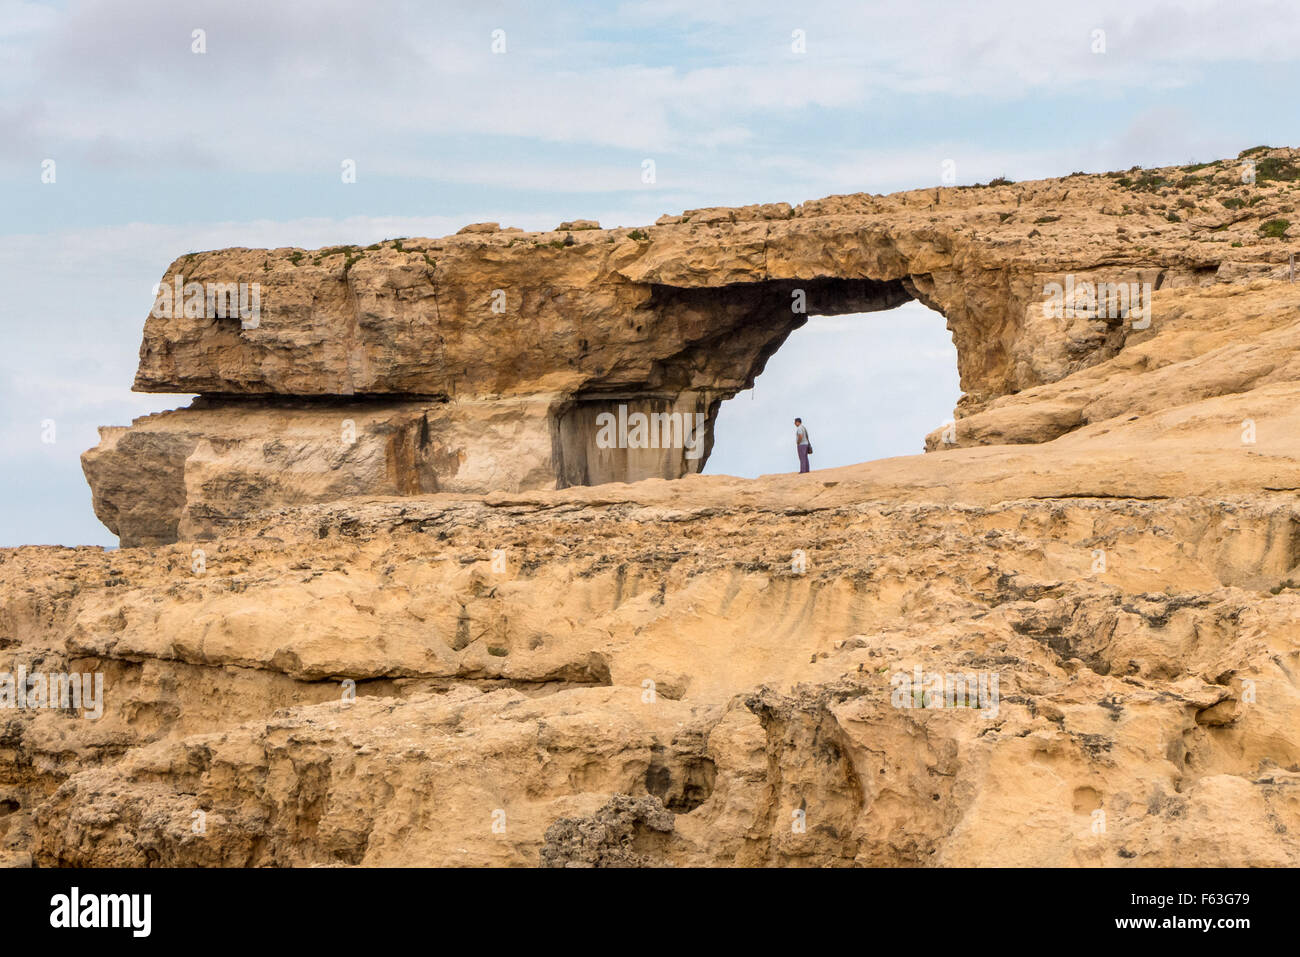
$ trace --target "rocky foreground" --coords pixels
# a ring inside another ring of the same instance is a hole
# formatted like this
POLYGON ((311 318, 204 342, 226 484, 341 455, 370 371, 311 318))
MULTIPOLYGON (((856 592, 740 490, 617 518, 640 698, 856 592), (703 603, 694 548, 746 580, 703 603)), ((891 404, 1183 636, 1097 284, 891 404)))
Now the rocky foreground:
POLYGON ((67 865, 1290 865, 1300 864, 1300 292, 1289 276, 1300 153, 1260 149, 1206 166, 821 201, 803 206, 694 211, 642 230, 495 231, 329 252, 224 250, 178 261, 164 278, 265 281, 260 324, 149 317, 137 387, 202 392, 194 406, 111 431, 84 459, 99 515, 133 548, 0 550, 0 668, 103 674, 102 717, 56 708, 0 708, 0 838, 8 864, 67 865), (701 474, 669 449, 652 462, 595 457, 574 408, 623 400, 706 412, 749 382, 803 316, 789 311, 794 289, 809 292, 809 311, 867 311, 919 297, 949 317, 966 392, 954 426, 926 438, 927 454, 751 481, 701 474), (1044 309, 1048 286, 1150 282, 1149 310, 1044 309), (930 675, 976 677, 996 694, 962 706, 908 682, 930 675), (496 287, 518 292, 521 312, 480 310, 496 287), (357 438, 338 445, 344 416, 357 438))

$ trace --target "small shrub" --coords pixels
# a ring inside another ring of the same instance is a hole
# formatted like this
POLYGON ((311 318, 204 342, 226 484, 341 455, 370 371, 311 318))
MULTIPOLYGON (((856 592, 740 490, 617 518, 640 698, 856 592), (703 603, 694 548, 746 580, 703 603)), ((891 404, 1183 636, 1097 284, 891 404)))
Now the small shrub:
POLYGON ((1290 226, 1289 221, 1282 219, 1274 219, 1263 224, 1258 228, 1261 235, 1267 238, 1283 238, 1290 226))
POLYGON ((1258 161, 1256 165, 1256 182, 1276 181, 1288 182, 1300 179, 1300 167, 1286 159, 1274 157, 1268 157, 1258 161))
POLYGON ((1153 171, 1145 171, 1135 178, 1125 178, 1120 180, 1120 184, 1135 191, 1154 192, 1170 185, 1170 181, 1153 171))

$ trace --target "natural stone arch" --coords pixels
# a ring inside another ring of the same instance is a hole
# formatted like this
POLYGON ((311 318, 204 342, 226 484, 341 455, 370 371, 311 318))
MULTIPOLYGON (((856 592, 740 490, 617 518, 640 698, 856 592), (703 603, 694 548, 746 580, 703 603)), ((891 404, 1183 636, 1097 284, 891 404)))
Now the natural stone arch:
MULTIPOLYGON (((1079 415, 1059 415, 1046 430, 984 420, 1015 393, 1052 383, 1116 354, 1136 331, 1122 320, 1054 316, 1040 308, 1049 284, 1062 280, 1150 283, 1153 288, 1208 284, 1270 273, 1272 254, 1228 207, 1193 224, 1144 213, 1140 242, 1117 223, 1137 197, 1123 177, 1077 175, 1062 180, 832 197, 793 208, 785 204, 690 211, 642 229, 599 229, 575 222, 550 233, 528 233, 480 223, 455 236, 309 251, 235 249, 189 255, 171 264, 163 283, 261 283, 262 314, 253 328, 236 318, 152 315, 146 323, 135 387, 140 391, 200 393, 195 407, 140 419, 128 430, 106 430, 99 446, 82 456, 99 516, 128 543, 208 537, 262 507, 351 496, 514 491, 696 471, 703 462, 669 454, 597 460, 588 442, 594 417, 620 403, 642 403, 649 412, 704 415, 710 426, 722 400, 751 385, 764 363, 806 316, 790 311, 792 289, 806 289, 809 315, 872 311, 914 298, 943 315, 953 338, 963 396, 957 404, 959 443, 1041 441, 1078 425, 1079 415), (341 418, 356 421, 357 441, 341 449, 337 435, 341 418), (1191 230, 1220 229, 1223 243, 1188 243, 1191 230), (173 477, 160 492, 155 475, 173 477)), ((1218 164, 1194 178, 1201 192, 1236 188, 1233 168, 1218 164)))

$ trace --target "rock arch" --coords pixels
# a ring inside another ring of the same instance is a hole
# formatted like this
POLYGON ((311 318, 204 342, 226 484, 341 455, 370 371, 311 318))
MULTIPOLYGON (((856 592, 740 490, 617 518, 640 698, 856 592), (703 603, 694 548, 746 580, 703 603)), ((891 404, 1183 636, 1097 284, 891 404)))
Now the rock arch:
MULTIPOLYGON (((309 251, 234 249, 187 255, 170 265, 163 283, 258 283, 261 311, 255 323, 220 317, 151 314, 146 321, 135 388, 140 391, 201 394, 192 407, 137 420, 129 430, 111 429, 82 459, 99 515, 127 544, 207 537, 259 507, 351 496, 514 491, 658 476, 672 478, 700 469, 708 455, 688 460, 681 449, 597 452, 591 438, 595 417, 623 406, 647 414, 704 416, 710 427, 721 401, 748 387, 786 337, 810 315, 869 312, 916 299, 945 316, 958 356, 960 418, 979 415, 1003 397, 1054 381, 1115 354, 1133 330, 1120 318, 1053 317, 1039 307, 1046 287, 1063 276, 1161 286, 1213 283, 1257 268, 1268 251, 1187 242, 1192 224, 1146 215, 1140 240, 1117 223, 1134 197, 1122 178, 1076 175, 1063 180, 831 197, 793 208, 785 204, 688 211, 641 229, 601 229, 581 220, 544 234, 480 224, 443 239, 413 239, 309 251), (356 426, 351 444, 338 439, 345 419, 356 426), (796 292, 806 300, 807 314, 791 311, 796 292)), ((1232 169, 1213 167, 1202 179, 1232 181, 1232 169)))

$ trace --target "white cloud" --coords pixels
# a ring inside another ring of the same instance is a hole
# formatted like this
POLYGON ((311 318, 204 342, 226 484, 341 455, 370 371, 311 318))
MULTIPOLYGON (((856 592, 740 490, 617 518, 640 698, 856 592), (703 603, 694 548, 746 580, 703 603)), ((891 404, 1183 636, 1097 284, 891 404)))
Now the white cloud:
MULTIPOLYGON (((1293 61, 1300 36, 1300 6, 1256 0, 1194 0, 1180 4, 1102 0, 1082 9, 1044 9, 1038 0, 987 0, 981 4, 811 2, 793 11, 785 4, 652 3, 570 9, 509 3, 486 12, 471 4, 429 6, 374 0, 363 15, 343 0, 249 5, 138 0, 130 5, 83 0, 55 18, 47 9, 11 3, 26 55, 0 65, 0 82, 28 105, 0 113, 0 128, 12 161, 27 160, 23 144, 39 143, 104 164, 150 163, 160 157, 177 166, 296 172, 334 168, 342 157, 356 158, 370 170, 463 178, 491 152, 457 156, 429 145, 450 138, 493 138, 658 154, 688 154, 750 146, 757 122, 800 122, 820 111, 860 110, 901 95, 1015 101, 1070 92, 1112 101, 1128 91, 1170 88, 1197 81, 1218 64, 1293 61), (507 30, 509 53, 492 55, 489 32, 495 25, 507 30), (208 54, 190 53, 190 30, 199 25, 208 31, 208 54), (808 53, 791 54, 788 37, 795 26, 808 32, 808 53), (1092 30, 1107 30, 1107 53, 1091 53, 1092 30), (647 63, 641 45, 657 51, 647 63)), ((528 159, 489 162, 476 182, 529 183, 528 159)), ((799 155, 798 143, 767 145, 776 155, 799 155)), ((595 188, 616 188, 614 176, 597 176, 595 188)))

